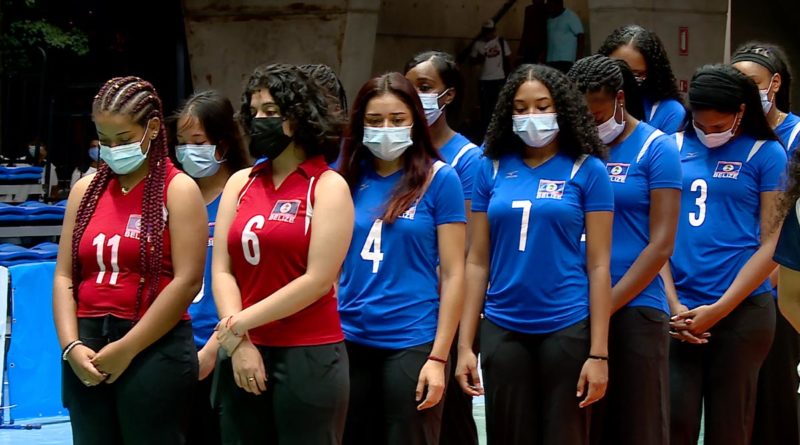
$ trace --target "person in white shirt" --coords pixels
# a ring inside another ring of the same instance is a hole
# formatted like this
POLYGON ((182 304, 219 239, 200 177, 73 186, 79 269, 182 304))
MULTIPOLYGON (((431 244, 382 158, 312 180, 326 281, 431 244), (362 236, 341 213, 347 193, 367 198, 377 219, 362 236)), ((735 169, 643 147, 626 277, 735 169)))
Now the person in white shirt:
POLYGON ((80 165, 73 171, 70 184, 70 188, 72 188, 78 180, 96 172, 99 165, 99 140, 94 139, 90 141, 88 151, 89 163, 80 165))
POLYGON ((482 25, 482 36, 473 46, 471 53, 471 58, 473 62, 482 64, 479 86, 481 115, 481 126, 483 133, 488 126, 500 91, 510 70, 510 62, 511 50, 506 40, 497 35, 494 20, 489 20, 482 25))
MULTIPOLYGON (((47 160, 48 150, 47 145, 43 142, 39 142, 37 138, 28 143, 28 157, 27 162, 31 165, 44 168, 40 182, 41 184, 46 185, 45 190, 49 192, 49 196, 56 196, 58 189, 58 178, 55 165, 47 160), (48 176, 49 169, 49 178, 48 176)), ((30 199, 26 197, 24 200, 30 199)))
POLYGON ((547 21, 547 52, 546 63, 551 66, 565 73, 569 70, 577 59, 583 58, 585 43, 584 30, 580 19, 575 12, 564 7, 564 0, 548 0, 547 5, 551 16, 547 21))

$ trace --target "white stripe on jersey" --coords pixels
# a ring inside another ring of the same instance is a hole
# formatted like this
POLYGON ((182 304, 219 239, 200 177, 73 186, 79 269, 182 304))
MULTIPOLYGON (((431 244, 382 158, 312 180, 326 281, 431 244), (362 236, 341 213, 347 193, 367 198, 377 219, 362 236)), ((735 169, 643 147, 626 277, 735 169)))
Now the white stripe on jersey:
POLYGON ((476 145, 470 142, 467 143, 467 144, 462 147, 454 158, 451 164, 452 167, 455 168, 461 158, 462 157, 470 150, 477 147, 476 145))
POLYGON ((640 161, 652 143, 656 138, 664 134, 664 133, 656 129, 648 138, 645 142, 642 148, 637 157, 637 163, 640 161))

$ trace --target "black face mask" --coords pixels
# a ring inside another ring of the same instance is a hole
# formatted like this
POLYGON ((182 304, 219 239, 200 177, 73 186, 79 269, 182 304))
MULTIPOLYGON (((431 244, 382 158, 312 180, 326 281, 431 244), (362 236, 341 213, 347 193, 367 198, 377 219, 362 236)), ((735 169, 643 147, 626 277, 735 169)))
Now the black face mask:
POLYGON ((254 158, 258 159, 264 157, 268 159, 275 159, 286 149, 291 142, 292 138, 284 134, 282 126, 283 119, 280 117, 268 117, 264 118, 254 118, 251 122, 251 131, 249 148, 249 152, 254 158))

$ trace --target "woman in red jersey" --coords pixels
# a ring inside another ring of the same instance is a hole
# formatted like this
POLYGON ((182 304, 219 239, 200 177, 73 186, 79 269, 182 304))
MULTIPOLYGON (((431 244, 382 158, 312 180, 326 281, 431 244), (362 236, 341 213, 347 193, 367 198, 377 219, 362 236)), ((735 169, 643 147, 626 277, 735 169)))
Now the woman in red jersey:
POLYGON ((254 167, 234 174, 224 189, 217 218, 212 266, 214 293, 221 319, 218 328, 218 340, 229 356, 217 361, 215 399, 221 410, 223 444, 341 444, 349 393, 348 361, 333 286, 351 240, 354 215, 353 204, 346 181, 326 166, 337 154, 340 124, 327 107, 325 95, 293 65, 270 65, 257 68, 250 77, 243 95, 241 118, 250 135, 250 153, 258 161, 254 167))
POLYGON ((104 162, 96 174, 82 178, 71 191, 60 242, 54 282, 53 309, 64 363, 62 384, 64 404, 69 410, 75 444, 185 444, 183 426, 198 368, 187 307, 201 287, 207 237, 205 209, 197 184, 174 167, 169 161, 161 101, 152 85, 136 77, 123 77, 107 81, 93 101, 93 117, 101 144, 100 155, 104 162))

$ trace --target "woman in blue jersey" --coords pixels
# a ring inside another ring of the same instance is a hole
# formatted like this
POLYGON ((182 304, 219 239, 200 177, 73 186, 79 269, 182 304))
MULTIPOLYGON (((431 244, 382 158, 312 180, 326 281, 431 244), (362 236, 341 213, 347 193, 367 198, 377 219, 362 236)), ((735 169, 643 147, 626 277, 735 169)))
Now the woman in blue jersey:
POLYGON ((174 117, 175 133, 177 141, 175 156, 183 170, 196 180, 206 204, 208 213, 208 246, 203 287, 189 308, 200 367, 199 382, 196 388, 190 427, 187 443, 207 444, 220 443, 219 416, 212 410, 210 401, 211 377, 216 361, 219 345, 213 331, 219 320, 212 292, 211 279, 211 254, 217 210, 222 191, 229 177, 237 171, 247 166, 248 160, 235 118, 233 106, 229 100, 216 91, 210 90, 193 94, 174 117))
MULTIPOLYGON (((800 384, 800 379, 795 369, 800 360, 800 336, 783 316, 776 314, 776 328, 775 339, 759 373, 758 397, 756 407, 756 414, 752 444, 791 443, 800 443, 800 416, 796 390, 800 384)), ((791 158, 800 143, 800 117, 790 113, 791 77, 786 57, 782 50, 774 45, 758 42, 749 42, 736 49, 731 61, 732 66, 753 80, 759 89, 763 109, 769 124, 783 144, 791 158)), ((774 288, 777 283, 777 269, 772 276, 774 288)))
POLYGON ((630 67, 642 89, 645 114, 643 120, 652 126, 668 134, 672 134, 683 129, 686 122, 686 111, 683 105, 669 59, 661 41, 655 33, 638 25, 628 25, 616 29, 609 35, 599 49, 598 53, 612 58, 624 60, 630 67))
POLYGON ((522 65, 512 74, 500 95, 488 133, 485 151, 473 190, 473 226, 468 257, 465 308, 460 328, 457 379, 466 393, 475 396, 482 392, 473 345, 482 309, 486 317, 480 325, 481 364, 485 381, 488 444, 587 444, 589 414, 585 408, 605 396, 608 370, 607 338, 611 298, 609 263, 613 212, 613 191, 602 158, 605 150, 582 96, 564 74, 547 66, 522 65), (586 254, 582 254, 581 237, 586 228, 586 254))
POLYGON ((756 85, 739 71, 726 64, 701 67, 693 77, 688 93, 693 120, 691 129, 676 135, 683 169, 681 207, 674 255, 670 261, 676 294, 671 296, 673 337, 670 349, 671 443, 677 445, 696 443, 700 428, 701 412, 705 417, 705 444, 749 445, 752 431, 759 370, 772 342, 775 328, 775 307, 767 278, 775 266, 772 258, 778 233, 776 208, 786 164, 785 151, 767 122, 756 85), (699 344, 684 341, 683 330, 696 338, 707 332, 710 336, 699 344))
POLYGON ((615 360, 608 379, 613 382, 605 399, 594 408, 592 418, 592 442, 600 444, 631 444, 668 445, 669 377, 668 371, 669 337, 669 308, 659 271, 672 254, 680 204, 681 165, 674 139, 645 123, 639 121, 635 115, 641 116, 641 107, 635 78, 626 63, 598 54, 578 61, 567 74, 585 94, 589 108, 595 119, 601 141, 609 146, 610 151, 606 166, 614 191, 614 220, 611 257, 612 297, 612 314, 609 337, 609 355, 615 360))
MULTIPOLYGON (((426 116, 432 141, 446 163, 455 169, 461 182, 465 200, 465 210, 469 220, 474 178, 481 154, 480 150, 464 136, 451 128, 450 123, 460 110, 463 87, 463 79, 455 60, 452 55, 438 51, 429 51, 418 54, 407 63, 405 68, 406 78, 413 83, 420 97, 426 116)), ((447 381, 441 435, 440 445, 475 445, 479 444, 477 429, 473 416, 472 397, 464 394, 455 380, 455 366, 451 366, 447 381)), ((457 362, 457 351, 456 342, 452 343, 451 352, 453 362, 457 362)))
POLYGON ((441 160, 429 137, 423 108, 414 86, 400 73, 389 73, 368 81, 361 89, 354 104, 349 133, 339 169, 352 190, 356 215, 353 239, 342 269, 339 287, 339 309, 350 361, 351 394, 344 444, 415 444, 438 445, 449 350, 461 313, 464 273, 465 215, 463 191, 456 171, 441 160))

